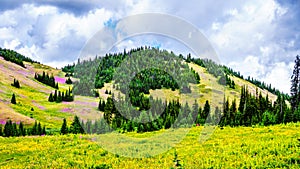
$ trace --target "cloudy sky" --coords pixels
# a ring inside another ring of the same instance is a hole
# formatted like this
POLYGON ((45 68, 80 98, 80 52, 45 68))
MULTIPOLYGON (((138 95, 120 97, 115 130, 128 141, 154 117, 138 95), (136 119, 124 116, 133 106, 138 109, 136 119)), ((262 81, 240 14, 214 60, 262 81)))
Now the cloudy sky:
MULTIPOLYGON (((198 28, 208 40, 216 52, 221 62, 239 71, 246 76, 250 75, 253 77, 269 83, 283 91, 289 93, 291 73, 295 56, 300 53, 300 0, 251 0, 247 1, 237 0, 225 1, 221 0, 215 1, 190 0, 186 1, 174 0, 95 0, 88 1, 80 0, 71 1, 67 0, 45 0, 35 2, 31 0, 16 1, 12 0, 0 0, 0 47, 12 49, 43 63, 56 67, 75 61, 80 55, 82 49, 89 39, 95 35, 99 30, 107 28, 114 29, 116 21, 128 16, 146 13, 158 13, 171 15, 185 21, 198 28)), ((139 35, 119 43, 118 47, 131 47, 142 44, 149 45, 185 53, 185 49, 180 47, 179 43, 171 42, 169 38, 146 35, 139 35)), ((172 28, 179 32, 178 28, 172 28)))

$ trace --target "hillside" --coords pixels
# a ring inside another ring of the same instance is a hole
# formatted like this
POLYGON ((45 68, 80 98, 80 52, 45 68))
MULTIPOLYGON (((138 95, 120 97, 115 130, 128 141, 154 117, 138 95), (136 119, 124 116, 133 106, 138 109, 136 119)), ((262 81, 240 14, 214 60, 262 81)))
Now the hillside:
POLYGON ((26 67, 25 68, 13 63, 6 61, 0 56, 0 74, 1 78, 0 85, 0 107, 1 111, 0 118, 1 124, 5 124, 6 120, 10 119, 15 122, 19 122, 21 121, 28 125, 32 124, 36 121, 40 122, 48 128, 59 128, 62 120, 64 118, 71 120, 76 112, 82 112, 82 117, 87 116, 95 116, 99 114, 96 110, 97 102, 96 98, 77 97, 75 103, 63 103, 59 104, 55 103, 49 103, 48 100, 49 94, 55 90, 55 89, 37 81, 34 78, 35 73, 42 73, 43 71, 53 75, 58 83, 61 91, 66 90, 71 86, 66 84, 64 74, 61 70, 57 70, 48 66, 37 63, 24 62, 26 67), (11 86, 15 78, 18 80, 21 86, 19 89, 11 86), (11 104, 10 102, 13 92, 16 96, 17 104, 15 105, 11 104))
MULTIPOLYGON (((75 102, 52 103, 48 101, 49 94, 54 92, 55 89, 37 81, 34 77, 35 72, 41 74, 45 72, 55 77, 55 81, 59 83, 59 90, 63 91, 73 87, 64 83, 66 79, 64 71, 34 62, 29 62, 23 61, 25 66, 23 67, 5 60, 0 56, 0 73, 1 77, 0 88, 0 107, 1 111, 0 118, 1 123, 4 124, 6 120, 10 119, 15 122, 23 122, 28 125, 32 125, 35 121, 39 121, 49 129, 59 129, 63 118, 67 118, 68 123, 72 120, 74 115, 78 115, 83 120, 94 119, 99 119, 104 113, 97 110, 99 99, 95 97, 75 95, 75 102), (10 85, 16 79, 20 82, 21 88, 16 88, 10 85), (16 96, 17 104, 15 105, 10 103, 13 92, 16 96)), ((155 99, 157 98, 170 101, 177 100, 183 105, 187 102, 191 107, 195 101, 202 107, 208 99, 213 112, 216 106, 222 108, 224 100, 224 96, 231 102, 235 99, 238 106, 241 95, 241 87, 245 85, 253 96, 261 92, 264 97, 268 96, 273 103, 278 97, 264 89, 259 88, 253 84, 243 79, 231 75, 229 76, 236 84, 234 89, 227 86, 225 87, 218 82, 219 79, 208 72, 206 68, 200 66, 194 63, 189 63, 185 66, 186 62, 182 62, 182 71, 187 70, 192 68, 200 77, 200 84, 189 82, 188 85, 192 92, 182 92, 174 86, 174 91, 170 88, 154 89, 149 88, 149 94, 144 95, 148 97, 150 95, 155 99)), ((104 79, 99 85, 100 87, 99 92, 101 100, 105 100, 111 95, 105 93, 106 90, 115 92, 116 97, 120 90, 116 90, 115 83, 104 79)), ((125 53, 120 55, 106 55, 107 63, 111 62, 110 58, 124 59, 125 53)), ((140 56, 139 52, 148 52, 146 50, 131 50, 132 59, 140 56)), ((83 62, 94 66, 88 65, 88 66, 97 68, 98 61, 83 62)), ((181 60, 173 63, 176 64, 181 64, 181 60)), ((162 51, 161 54, 167 54, 166 51, 162 51)), ((158 65, 155 61, 152 65, 158 65)), ((78 81, 75 77, 72 81, 78 81)), ((152 49, 155 53, 160 52, 152 49)), ((175 55, 170 55, 176 59, 175 55)), ((162 75, 162 79, 166 75, 162 75)), ((151 54, 153 51, 149 50, 151 54)), ((114 62, 117 64, 121 62, 114 62)), ((119 65, 113 65, 116 67, 119 65)), ((101 79, 100 75, 98 78, 101 79)))

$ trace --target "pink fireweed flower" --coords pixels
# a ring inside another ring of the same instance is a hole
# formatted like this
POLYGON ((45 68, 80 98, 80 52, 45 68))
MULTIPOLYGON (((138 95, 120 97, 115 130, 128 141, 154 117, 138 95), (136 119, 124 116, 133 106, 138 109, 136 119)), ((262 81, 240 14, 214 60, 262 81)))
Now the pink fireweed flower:
POLYGON ((57 82, 63 84, 65 83, 66 79, 64 78, 55 76, 54 78, 56 83, 57 82))

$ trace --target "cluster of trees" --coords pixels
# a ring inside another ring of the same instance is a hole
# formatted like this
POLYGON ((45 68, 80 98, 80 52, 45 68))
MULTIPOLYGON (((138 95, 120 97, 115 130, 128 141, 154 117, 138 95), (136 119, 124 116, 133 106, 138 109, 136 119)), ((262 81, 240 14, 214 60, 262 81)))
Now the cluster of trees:
POLYGON ((62 70, 64 72, 68 74, 69 74, 69 75, 74 73, 75 63, 71 64, 73 65, 68 64, 68 65, 63 67, 62 70))
POLYGON ((130 107, 126 101, 118 98, 119 105, 121 105, 122 115, 115 106, 114 98, 109 97, 106 102, 102 100, 99 101, 98 109, 104 112, 104 121, 101 119, 95 123, 88 122, 82 125, 91 132, 96 131, 99 133, 110 131, 111 128, 115 129, 119 129, 123 131, 134 131, 141 132, 158 130, 164 128, 166 129, 172 127, 182 127, 180 126, 188 127, 194 124, 203 124, 208 123, 214 125, 244 126, 259 125, 269 125, 292 122, 300 121, 300 108, 294 112, 290 110, 286 103, 285 97, 283 95, 279 95, 277 99, 274 103, 267 96, 263 98, 262 93, 255 92, 257 94, 252 95, 248 92, 247 87, 243 86, 241 90, 241 97, 239 106, 237 106, 236 100, 229 101, 229 99, 224 100, 223 108, 216 107, 212 110, 208 101, 201 108, 196 101, 191 107, 186 103, 183 107, 178 101, 174 101, 167 103, 160 100, 153 100, 150 96, 151 104, 151 109, 147 111, 143 110, 140 114, 136 109, 130 107), (130 114, 133 117, 131 121, 122 116, 130 114), (160 115, 159 111, 164 111, 160 115), (163 110, 159 109, 161 108, 166 108, 163 110))
POLYGON ((69 76, 65 83, 68 84, 72 84, 73 83, 70 77, 69 76))
POLYGON ((59 103, 63 101, 70 102, 74 101, 74 96, 72 91, 69 87, 69 90, 67 90, 64 92, 59 91, 55 90, 54 94, 50 93, 48 100, 50 102, 55 102, 59 103))
POLYGON ((147 111, 137 111, 135 107, 131 107, 127 101, 123 99, 118 96, 118 104, 121 111, 120 113, 116 107, 114 96, 111 97, 108 97, 106 102, 102 100, 99 101, 99 110, 105 112, 103 118, 93 124, 93 126, 91 122, 87 122, 84 126, 92 131, 98 131, 97 133, 102 132, 109 131, 110 127, 114 129, 119 129, 123 131, 135 131, 139 132, 152 131, 158 130, 163 128, 167 129, 173 126, 175 127, 186 126, 192 126, 195 122, 198 123, 204 124, 207 115, 209 114, 210 108, 208 101, 206 103, 204 107, 203 112, 201 108, 199 113, 199 106, 195 101, 192 110, 187 103, 183 107, 178 101, 163 102, 162 100, 154 99, 150 96, 151 108, 147 111), (131 120, 128 119, 129 116, 131 120))
POLYGON ((35 122, 35 123, 32 128, 25 128, 22 122, 18 123, 20 124, 14 123, 10 120, 7 120, 3 128, 0 124, 0 136, 7 137, 21 136, 32 135, 46 135, 46 131, 45 126, 41 127, 43 126, 39 123, 35 122))
POLYGON ((278 95, 277 100, 273 103, 269 100, 268 95, 264 98, 261 93, 256 92, 255 96, 250 94, 244 85, 241 90, 241 97, 240 102, 238 108, 235 100, 233 100, 230 105, 228 98, 224 103, 221 121, 220 120, 220 125, 241 126, 239 125, 248 126, 257 124, 264 125, 270 125, 291 122, 295 122, 300 120, 300 111, 293 111, 287 106, 285 98, 283 95, 278 95))
POLYGON ((155 89, 164 87, 173 89, 174 90, 180 88, 181 92, 191 92, 188 83, 199 83, 200 79, 199 75, 194 70, 190 70, 187 64, 182 62, 182 60, 172 52, 170 53, 165 50, 160 50, 155 48, 145 47, 147 46, 134 49, 127 52, 125 49, 123 53, 106 54, 106 56, 87 60, 79 61, 74 67, 74 77, 78 78, 81 80, 74 83, 74 94, 92 96, 96 93, 92 92, 94 88, 103 88, 105 83, 111 82, 114 77, 121 80, 116 82, 116 88, 119 89, 124 93, 130 92, 127 85, 121 85, 128 82, 121 81, 124 79, 128 80, 132 79, 131 75, 134 74, 135 82, 131 82, 131 87, 138 86, 139 91, 133 96, 137 97, 144 92, 149 92, 149 89, 155 89), (138 66, 132 66, 134 65, 150 65, 148 70, 143 70, 138 66), (126 57, 126 66, 119 67, 126 57), (177 83, 180 81, 180 85, 175 83, 174 78, 176 78, 177 83), (169 66, 162 66, 164 62, 169 66), (119 73, 121 69, 123 73, 119 73))
POLYGON ((75 116, 73 122, 72 122, 70 127, 68 127, 67 122, 65 118, 64 117, 63 122, 60 132, 62 134, 66 134, 70 133, 77 134, 82 134, 86 132, 84 130, 81 123, 80 124, 80 120, 78 116, 75 116))
POLYGON ((14 79, 14 82, 10 85, 15 87, 17 88, 20 88, 20 84, 18 80, 14 79))
POLYGON ((33 63, 37 63, 38 62, 34 61, 31 59, 12 50, 8 49, 4 49, 0 48, 0 56, 1 56, 7 61, 9 61, 21 66, 25 68, 26 68, 23 62, 24 61, 33 63))
POLYGON ((95 78, 97 73, 97 69, 99 65, 101 58, 98 58, 97 55, 94 59, 82 60, 82 62, 79 58, 78 61, 74 68, 73 78, 74 77, 79 79, 81 80, 73 82, 73 91, 75 95, 90 96, 95 96, 95 91, 94 93, 95 85, 95 78))
POLYGON ((52 74, 50 77, 47 72, 46 74, 43 70, 43 73, 41 74, 35 73, 35 74, 34 78, 40 82, 52 87, 56 89, 60 88, 58 87, 58 83, 55 83, 55 79, 52 74))

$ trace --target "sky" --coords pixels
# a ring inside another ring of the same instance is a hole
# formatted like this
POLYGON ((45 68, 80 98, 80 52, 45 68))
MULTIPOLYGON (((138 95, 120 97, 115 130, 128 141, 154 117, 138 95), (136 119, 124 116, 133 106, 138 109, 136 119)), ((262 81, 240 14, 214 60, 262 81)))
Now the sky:
MULTIPOLYGON (((231 0, 227 1, 219 0, 210 1, 200 0, 189 0, 185 1, 173 0, 94 0, 87 1, 83 0, 45 0, 41 1, 25 0, 21 1, 13 0, 0 0, 0 47, 12 49, 41 62, 59 68, 64 65, 76 61, 81 54, 82 50, 87 43, 99 30, 108 29, 116 29, 116 22, 132 15, 148 13, 156 13, 174 16, 196 27, 208 40, 217 54, 220 62, 240 72, 245 76, 250 76, 270 84, 288 94, 290 90, 290 77, 293 69, 295 56, 300 53, 300 0, 231 0)), ((115 48, 120 49, 134 47, 144 44, 185 54, 187 50, 181 42, 176 42, 169 37, 154 35, 138 35, 116 44, 115 48)), ((169 28, 178 34, 180 28, 169 28)), ((157 23, 158 27, 162 23, 157 23)))

